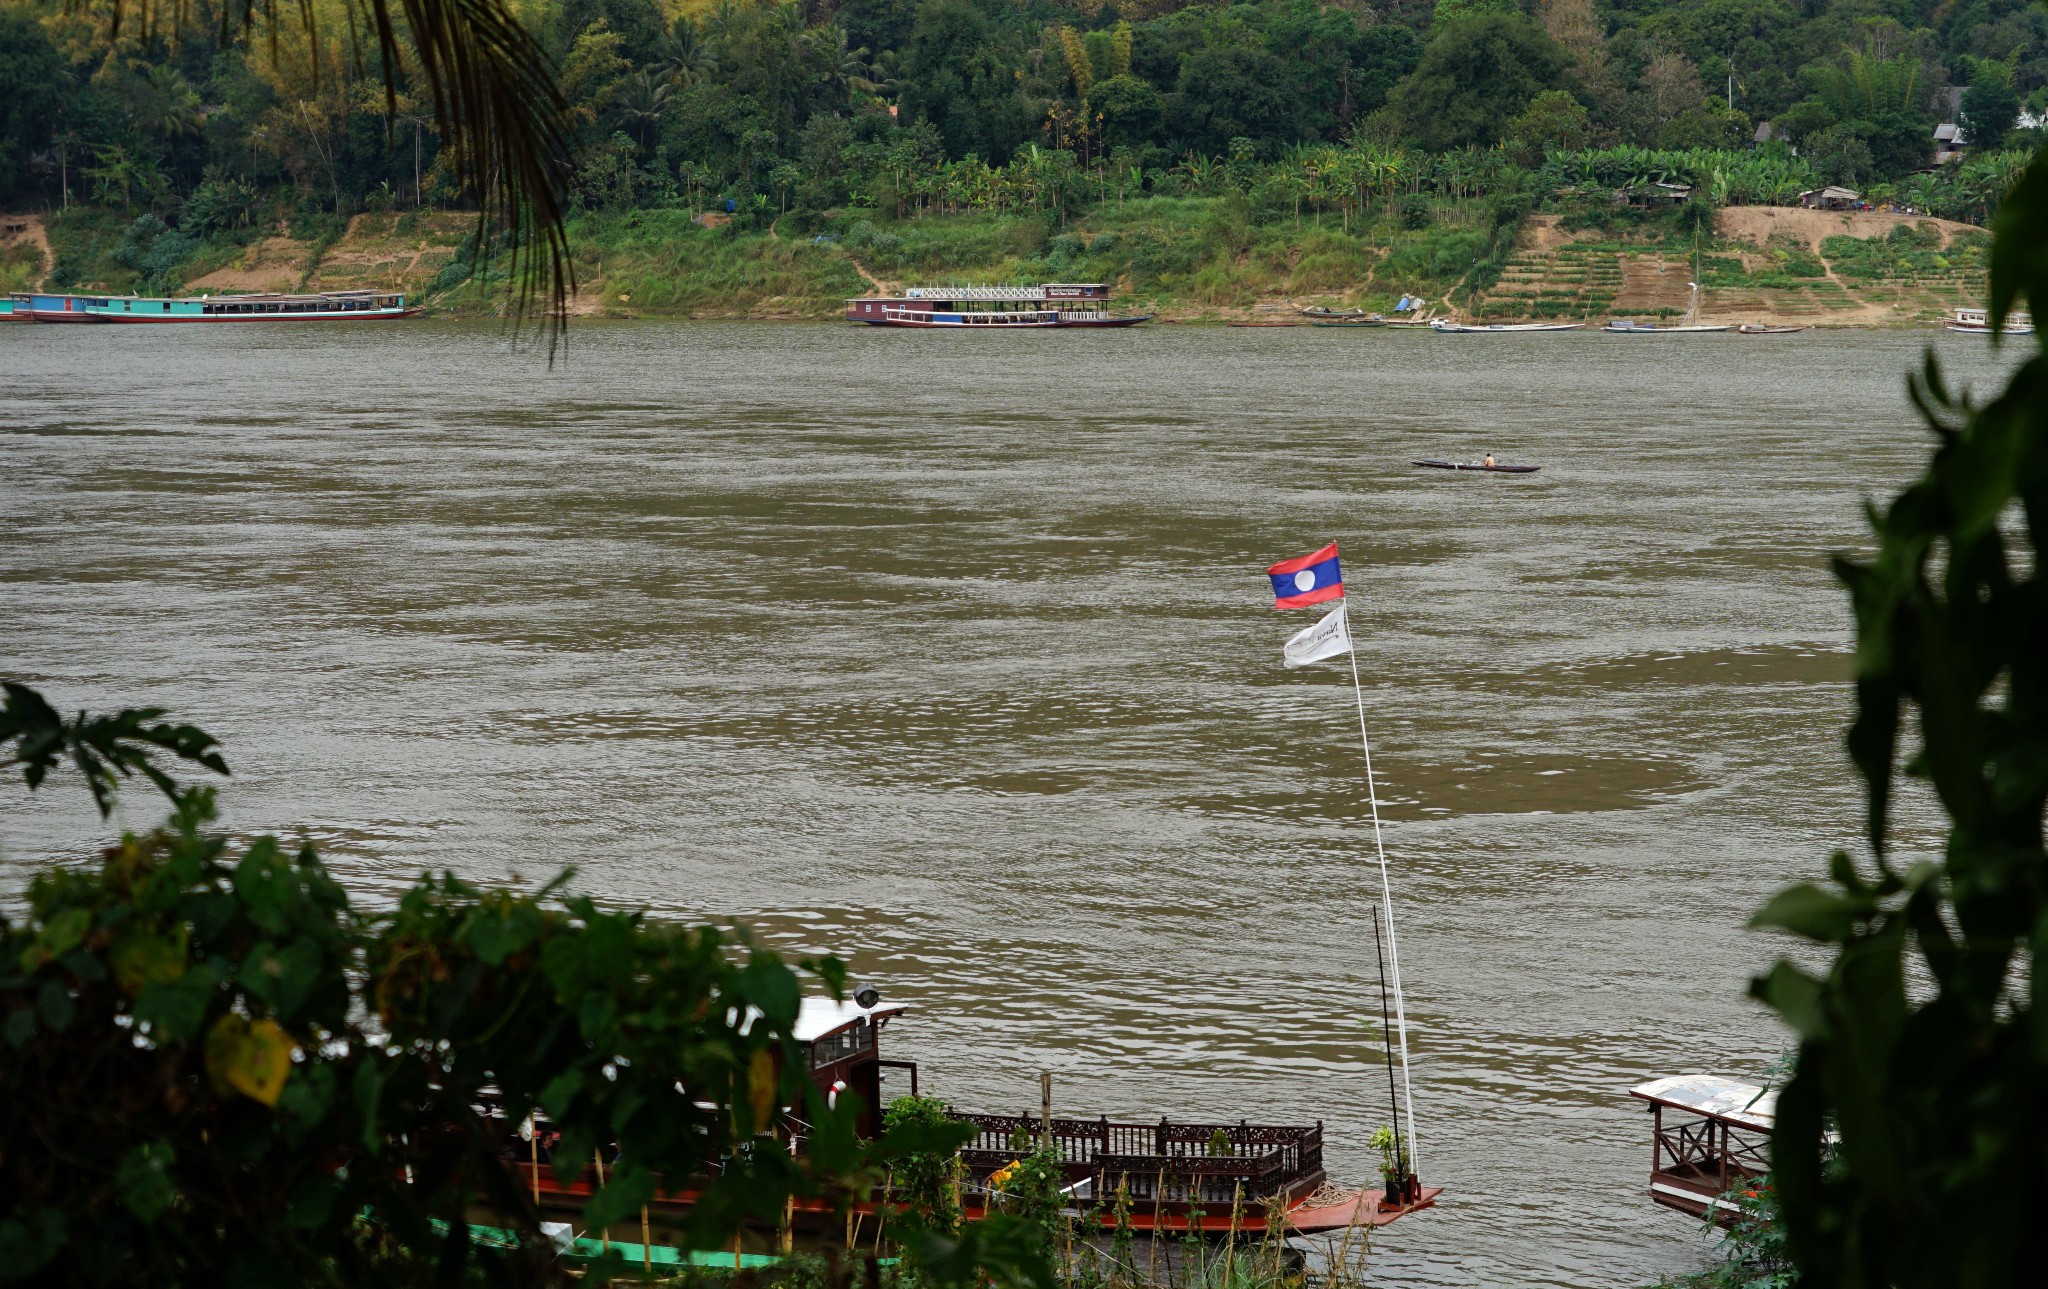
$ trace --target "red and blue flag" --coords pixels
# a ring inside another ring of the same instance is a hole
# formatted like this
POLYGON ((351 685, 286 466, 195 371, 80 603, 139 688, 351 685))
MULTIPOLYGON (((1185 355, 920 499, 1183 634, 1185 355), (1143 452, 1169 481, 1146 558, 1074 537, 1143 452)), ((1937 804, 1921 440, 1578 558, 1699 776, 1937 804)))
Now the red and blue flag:
POLYGON ((1268 569, 1278 610, 1305 607, 1342 597, 1343 591, 1337 544, 1333 543, 1310 554, 1276 563, 1268 569))

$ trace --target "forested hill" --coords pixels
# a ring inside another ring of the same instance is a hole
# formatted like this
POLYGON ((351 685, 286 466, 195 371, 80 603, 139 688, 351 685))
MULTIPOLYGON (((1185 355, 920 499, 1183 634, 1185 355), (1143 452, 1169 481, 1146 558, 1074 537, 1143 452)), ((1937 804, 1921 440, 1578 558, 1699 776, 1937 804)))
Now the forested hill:
MULTIPOLYGON (((555 54, 579 134, 573 197, 579 210, 672 209, 729 213, 739 225, 810 234, 929 211, 1041 211, 1055 228, 1081 206, 1153 197, 1238 193, 1250 219, 1330 215, 1342 225, 1402 194, 1502 199, 1504 220, 1566 193, 1677 177, 1716 202, 1788 202, 1803 184, 1846 183, 1870 198, 1977 221, 1994 205, 2048 98, 2048 10, 2017 0, 1277 0, 1241 4, 1098 0, 530 0, 522 12, 555 54), (1935 125, 1963 124, 1975 159, 1933 169, 1935 125)), ((126 240, 95 243, 132 272, 131 284, 173 288, 200 249, 285 225, 315 242, 347 215, 454 203, 425 103, 403 95, 389 124, 376 71, 352 64, 343 40, 309 51, 301 33, 224 50, 209 0, 145 10, 110 48, 92 7, 0 3, 0 204, 15 210, 94 206, 126 240)))

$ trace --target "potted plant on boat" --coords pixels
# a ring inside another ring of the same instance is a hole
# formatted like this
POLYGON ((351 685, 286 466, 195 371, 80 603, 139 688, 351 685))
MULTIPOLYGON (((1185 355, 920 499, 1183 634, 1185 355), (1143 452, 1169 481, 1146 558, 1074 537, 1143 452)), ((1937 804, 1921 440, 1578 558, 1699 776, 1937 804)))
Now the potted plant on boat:
POLYGON ((1381 1157, 1380 1170, 1383 1182, 1384 1206, 1405 1205, 1410 1202, 1413 1183, 1406 1143, 1398 1139, 1391 1128, 1382 1125, 1371 1137, 1368 1144, 1379 1150, 1381 1157))

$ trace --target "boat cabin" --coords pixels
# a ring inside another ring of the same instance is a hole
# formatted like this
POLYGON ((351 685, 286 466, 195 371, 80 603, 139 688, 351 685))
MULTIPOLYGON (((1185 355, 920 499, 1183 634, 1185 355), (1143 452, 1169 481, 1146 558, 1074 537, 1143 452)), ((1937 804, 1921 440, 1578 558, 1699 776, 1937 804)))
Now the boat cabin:
POLYGON ((860 1095, 863 1107, 857 1130, 863 1137, 879 1136, 879 1114, 884 1104, 884 1069, 907 1070, 908 1088, 889 1090, 894 1095, 917 1093, 917 1068, 914 1062, 882 1060, 878 1038, 885 1023, 909 1009, 901 1004, 883 1005, 872 991, 864 990, 844 1001, 811 997, 802 1000, 793 1035, 803 1052, 808 1074, 817 1088, 829 1099, 848 1089, 860 1095))
POLYGON ((1123 325, 1132 320, 1114 319, 1109 312, 1110 287, 1101 283, 1051 283, 1038 286, 1006 287, 911 287, 901 297, 860 297, 847 300, 846 318, 850 321, 889 326, 946 327, 1086 326, 1123 325))
POLYGON ((1653 1147, 1650 1187, 1652 1201, 1699 1218, 1710 1213, 1720 1225, 1730 1225, 1741 1209, 1728 1195, 1733 1188, 1769 1172, 1768 1140, 1774 1123, 1776 1092, 1717 1075, 1694 1074, 1661 1078, 1632 1087, 1631 1095, 1650 1104, 1653 1147))

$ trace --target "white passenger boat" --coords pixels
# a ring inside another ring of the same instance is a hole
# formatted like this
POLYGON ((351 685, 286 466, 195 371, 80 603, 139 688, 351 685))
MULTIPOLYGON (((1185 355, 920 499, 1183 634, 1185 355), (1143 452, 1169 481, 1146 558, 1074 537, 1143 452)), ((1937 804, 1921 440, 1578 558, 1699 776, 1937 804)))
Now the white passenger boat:
MULTIPOLYGON (((1954 310, 1954 317, 1944 322, 1946 330, 1967 334, 1991 335, 1994 330, 1990 323, 1988 309, 1980 307, 1974 308, 1960 307, 1954 310)), ((2035 328, 2029 313, 2014 310, 2007 315, 2002 332, 2009 335, 2033 335, 2035 328)))

